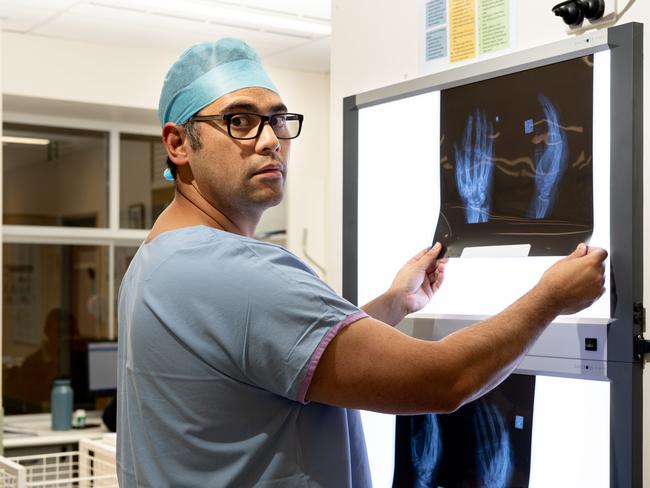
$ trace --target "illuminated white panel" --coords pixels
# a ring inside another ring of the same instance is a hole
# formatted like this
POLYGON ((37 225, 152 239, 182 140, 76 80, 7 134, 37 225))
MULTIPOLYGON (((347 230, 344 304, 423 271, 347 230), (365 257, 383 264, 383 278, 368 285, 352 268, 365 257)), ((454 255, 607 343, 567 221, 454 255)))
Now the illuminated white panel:
POLYGON ((361 416, 367 449, 373 488, 391 488, 393 485, 393 481, 395 458, 395 427, 396 421, 394 415, 384 414, 367 411, 361 411, 361 416))
POLYGON ((577 487, 602 488, 609 488, 610 464, 610 384, 606 382, 554 377, 537 376, 536 380, 533 423, 530 480, 529 488, 573 488, 577 487))
POLYGON ((439 149, 440 127, 439 123, 440 101, 439 91, 362 109, 359 114, 358 259, 358 302, 364 304, 387 290, 398 269, 421 249, 431 245, 440 206, 439 195, 439 149))
MULTIPOLYGON (((435 92, 361 109, 359 115, 358 299, 361 306, 388 289, 397 271, 413 255, 432 242, 440 207, 440 92, 435 92)), ((562 257, 518 257, 489 258, 451 259, 447 266, 445 283, 427 307, 413 316, 448 315, 492 315, 502 310, 535 285, 545 270, 562 257)), ((590 244, 609 249, 610 243, 610 139, 610 53, 606 51, 594 56, 593 180, 594 228, 590 244)), ((575 316, 582 319, 610 317, 610 296, 607 292, 601 299, 575 316)), ((608 287, 609 265, 607 261, 606 278, 608 287)))

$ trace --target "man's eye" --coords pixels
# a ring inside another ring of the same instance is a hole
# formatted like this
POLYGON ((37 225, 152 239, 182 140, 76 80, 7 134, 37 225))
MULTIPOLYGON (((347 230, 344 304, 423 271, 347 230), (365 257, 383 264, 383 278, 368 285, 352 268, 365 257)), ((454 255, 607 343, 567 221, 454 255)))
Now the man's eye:
POLYGON ((285 126, 286 126, 287 121, 287 117, 285 116, 276 116, 271 119, 271 123, 274 128, 281 128, 285 126))
POLYGON ((230 122, 232 127, 239 128, 245 128, 250 127, 254 124, 253 117, 246 115, 236 115, 232 117, 230 122))

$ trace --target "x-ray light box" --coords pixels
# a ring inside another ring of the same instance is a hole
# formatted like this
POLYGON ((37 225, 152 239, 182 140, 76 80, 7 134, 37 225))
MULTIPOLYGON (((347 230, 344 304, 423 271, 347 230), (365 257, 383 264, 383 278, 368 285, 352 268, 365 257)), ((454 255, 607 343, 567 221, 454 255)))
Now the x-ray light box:
MULTIPOLYGON (((526 444, 526 458, 518 461, 519 476, 501 484, 466 485, 454 477, 468 469, 449 467, 442 459, 428 465, 438 476, 419 486, 640 486, 642 475, 642 362, 637 354, 635 338, 643 333, 643 126, 642 107, 643 25, 627 24, 351 96, 344 99, 343 295, 360 306, 387 290, 400 267, 414 254, 438 240, 444 244, 449 261, 444 284, 427 307, 413 316, 413 329, 437 338, 502 310, 536 284, 543 272, 582 242, 607 249, 606 293, 590 307, 572 316, 559 317, 530 352, 517 374, 485 398, 491 406, 470 407, 460 425, 501 416, 513 439, 526 444), (533 395, 508 407, 503 394, 511 380, 520 382, 511 391, 533 395), (533 410, 527 414, 515 411, 527 403, 533 410)), ((403 435, 405 418, 394 417, 363 413, 374 486, 397 486, 414 473, 403 458, 413 455, 412 442, 423 439, 418 430, 403 435)), ((498 461, 500 440, 491 443, 477 425, 464 433, 476 448, 471 466, 483 465, 493 475, 503 474, 507 463, 482 463, 491 452, 498 461)), ((458 433, 464 431, 450 416, 437 426, 458 433)), ((440 437, 449 453, 455 448, 448 435, 440 437)), ((422 452, 435 454, 435 442, 422 452)))
MULTIPOLYGON (((395 272, 413 255, 436 240, 443 243, 450 258, 444 285, 420 315, 493 315, 530 290, 549 266, 584 242, 609 249, 610 221, 609 189, 610 161, 610 52, 601 52, 478 82, 429 92, 359 109, 358 156, 358 299, 361 305, 388 289, 395 272), (566 80, 581 88, 568 92, 566 80)), ((609 293, 574 317, 602 319, 610 318, 609 293)))

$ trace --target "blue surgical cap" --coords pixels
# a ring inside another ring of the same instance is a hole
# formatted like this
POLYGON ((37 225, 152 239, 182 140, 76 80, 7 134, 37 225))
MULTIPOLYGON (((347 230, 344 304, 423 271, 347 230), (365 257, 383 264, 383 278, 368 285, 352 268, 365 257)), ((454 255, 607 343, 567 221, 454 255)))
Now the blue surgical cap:
POLYGON ((224 95, 243 88, 256 87, 266 88, 278 93, 277 89, 263 69, 257 53, 247 44, 239 39, 224 38, 214 42, 206 42, 195 45, 183 53, 169 70, 165 78, 159 102, 158 116, 162 126, 169 121, 179 124, 184 122, 203 108, 224 95))

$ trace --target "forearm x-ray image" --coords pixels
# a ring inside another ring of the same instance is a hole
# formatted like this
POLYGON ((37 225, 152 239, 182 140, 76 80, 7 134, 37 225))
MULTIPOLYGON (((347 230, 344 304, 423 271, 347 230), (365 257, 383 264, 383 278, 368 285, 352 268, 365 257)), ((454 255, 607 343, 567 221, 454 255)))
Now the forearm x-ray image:
POLYGON ((558 183, 565 171, 568 157, 567 138, 564 128, 560 125, 556 108, 546 96, 540 95, 539 99, 543 107, 545 118, 544 122, 548 127, 548 131, 536 141, 538 145, 535 151, 535 194, 531 207, 530 217, 537 219, 542 219, 546 217, 555 199, 558 183))
POLYGON ((465 205, 465 212, 468 225, 488 221, 490 207, 492 187, 492 178, 494 165, 493 142, 493 126, 487 119, 485 113, 477 109, 474 114, 468 117, 463 139, 461 146, 455 145, 454 149, 456 164, 456 181, 459 194, 465 205))
POLYGON ((512 375, 493 391, 449 414, 433 414, 410 416, 398 416, 396 436, 396 461, 393 488, 523 488, 529 486, 532 433, 532 422, 536 377, 524 375, 512 375))
POLYGON ((478 401, 476 407, 473 422, 477 440, 477 477, 482 487, 487 488, 506 488, 510 481, 512 470, 511 445, 508 432, 502 415, 494 405, 485 401, 478 401))

